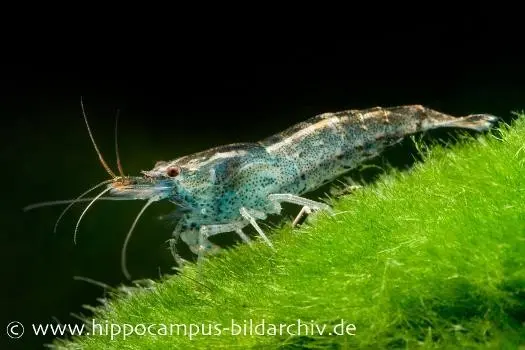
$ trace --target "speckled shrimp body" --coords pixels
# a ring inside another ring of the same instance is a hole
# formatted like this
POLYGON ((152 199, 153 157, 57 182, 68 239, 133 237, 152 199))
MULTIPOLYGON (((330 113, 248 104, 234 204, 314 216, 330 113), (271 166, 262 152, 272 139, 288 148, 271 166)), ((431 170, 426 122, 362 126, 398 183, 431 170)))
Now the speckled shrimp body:
POLYGON ((126 185, 109 184, 111 195, 129 199, 168 200, 176 204, 175 215, 180 218, 174 232, 174 242, 180 237, 200 259, 202 252, 215 248, 207 238, 225 232, 236 232, 245 242, 250 241, 242 230, 249 225, 253 226, 264 240, 271 246, 270 242, 256 221, 266 219, 268 214, 280 214, 282 201, 296 204, 302 207, 300 215, 316 210, 330 210, 328 205, 300 196, 333 180, 368 159, 376 156, 385 148, 401 141, 405 136, 426 130, 443 127, 465 128, 480 131, 487 130, 497 118, 490 115, 482 114, 454 117, 417 105, 387 108, 373 108, 362 110, 349 110, 333 113, 324 113, 295 125, 284 131, 259 142, 225 145, 169 161, 160 161, 150 171, 143 171, 143 177, 128 177, 126 185))

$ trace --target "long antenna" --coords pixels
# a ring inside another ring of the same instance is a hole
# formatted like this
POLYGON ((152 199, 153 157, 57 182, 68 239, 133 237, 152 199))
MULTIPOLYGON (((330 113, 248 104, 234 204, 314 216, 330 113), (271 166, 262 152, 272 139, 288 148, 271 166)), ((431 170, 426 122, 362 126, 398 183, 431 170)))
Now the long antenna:
POLYGON ((97 146, 90 128, 87 118, 83 103, 83 99, 82 96, 80 101, 81 103, 82 112, 87 128, 90 137, 96 152, 102 165, 111 177, 115 178, 117 177, 113 171, 112 171, 103 158, 103 157, 100 151, 97 146))
POLYGON ((133 223, 126 236, 121 252, 121 268, 123 273, 128 280, 131 280, 131 276, 127 267, 127 261, 126 257, 127 247, 132 234, 140 218, 144 212, 149 206, 155 202, 156 198, 152 196, 148 201, 142 208, 136 217, 133 223))
POLYGON ((117 109, 115 120, 115 137, 114 135, 115 143, 115 148, 117 165, 120 175, 123 179, 125 177, 121 162, 119 153, 118 140, 118 121, 120 113, 120 109, 117 109))
POLYGON ((72 206, 82 200, 82 196, 83 197, 88 194, 92 191, 96 189, 105 184, 107 184, 113 181, 114 180, 106 180, 92 187, 83 193, 74 200, 70 202, 68 206, 62 211, 60 215, 56 221, 53 232, 56 233, 58 225, 62 218, 72 206))
POLYGON ((88 210, 98 199, 111 190, 111 187, 108 187, 101 192, 86 206, 84 210, 81 214, 77 222, 74 233, 74 242, 76 245, 76 239, 79 226, 81 221, 85 214, 88 210))

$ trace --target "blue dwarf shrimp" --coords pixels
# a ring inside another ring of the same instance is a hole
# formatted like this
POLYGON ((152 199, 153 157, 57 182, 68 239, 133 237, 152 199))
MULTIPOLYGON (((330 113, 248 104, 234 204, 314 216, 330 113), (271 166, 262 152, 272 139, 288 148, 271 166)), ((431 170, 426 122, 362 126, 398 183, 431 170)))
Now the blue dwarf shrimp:
MULTIPOLYGON (((81 216, 98 199, 131 200, 145 200, 146 202, 132 224, 125 241, 122 253, 122 269, 126 277, 131 277, 126 267, 126 248, 132 231, 147 207, 158 201, 168 201, 174 204, 173 215, 178 218, 170 241, 172 248, 180 238, 201 261, 204 253, 211 253, 219 248, 209 241, 210 237, 227 232, 235 232, 245 243, 250 243, 250 239, 242 230, 251 225, 266 244, 273 248, 272 243, 258 223, 272 215, 280 215, 282 203, 292 203, 302 208, 293 223, 294 226, 301 217, 314 211, 332 212, 330 206, 322 202, 309 199, 303 196, 357 167, 365 161, 377 156, 388 147, 400 142, 409 135, 441 127, 470 129, 480 132, 488 130, 498 118, 488 114, 473 114, 461 117, 455 117, 418 105, 407 105, 384 108, 378 107, 319 114, 261 141, 224 145, 166 161, 157 161, 152 169, 143 171, 140 176, 125 176, 119 161, 119 176, 112 172, 97 148, 89 127, 83 106, 82 110, 90 136, 101 162, 112 178, 95 187, 106 187, 90 203, 81 216)), ((86 199, 85 193, 69 205, 86 199)))

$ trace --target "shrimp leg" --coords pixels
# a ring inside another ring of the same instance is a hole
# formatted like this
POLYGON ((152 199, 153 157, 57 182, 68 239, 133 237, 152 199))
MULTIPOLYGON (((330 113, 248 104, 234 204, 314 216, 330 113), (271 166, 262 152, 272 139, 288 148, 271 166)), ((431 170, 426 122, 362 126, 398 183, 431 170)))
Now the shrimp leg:
POLYGON ((255 219, 259 219, 263 220, 267 217, 265 213, 259 211, 248 209, 244 207, 240 207, 240 213, 256 230, 259 234, 271 248, 273 248, 273 244, 271 242, 267 237, 264 232, 257 223, 255 219))
POLYGON ((312 211, 310 207, 308 206, 303 206, 302 208, 294 220, 292 224, 292 227, 296 227, 299 221, 303 216, 311 214, 312 211))
POLYGON ((168 239, 169 248, 172 255, 177 265, 181 267, 186 264, 186 261, 177 253, 176 248, 176 244, 178 241, 179 237, 178 236, 173 238, 168 239))
POLYGON ((310 214, 314 210, 324 210, 332 214, 333 210, 327 204, 311 200, 306 198, 291 194, 269 194, 268 199, 278 205, 282 202, 286 202, 294 204, 303 206, 301 210, 293 222, 291 226, 295 227, 300 219, 305 215, 310 214))
POLYGON ((198 256, 198 261, 201 261, 204 254, 213 254, 217 252, 221 249, 218 245, 212 243, 208 238, 215 235, 226 232, 236 232, 245 243, 251 244, 251 240, 249 238, 242 230, 242 228, 250 224, 244 220, 227 224, 203 225, 198 232, 194 230, 190 230, 182 232, 175 230, 172 238, 168 240, 172 254, 177 263, 182 266, 185 262, 176 251, 175 245, 179 238, 186 243, 192 252, 198 256))

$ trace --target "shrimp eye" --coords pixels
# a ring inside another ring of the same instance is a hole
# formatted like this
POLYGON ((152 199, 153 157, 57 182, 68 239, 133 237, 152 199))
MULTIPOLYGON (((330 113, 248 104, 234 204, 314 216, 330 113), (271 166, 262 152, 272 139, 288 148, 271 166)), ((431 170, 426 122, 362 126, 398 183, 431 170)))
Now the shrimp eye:
POLYGON ((166 172, 169 177, 176 177, 180 172, 180 168, 175 166, 172 166, 167 168, 166 172))

